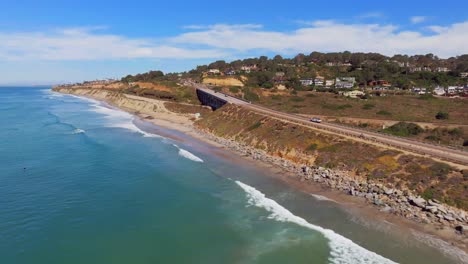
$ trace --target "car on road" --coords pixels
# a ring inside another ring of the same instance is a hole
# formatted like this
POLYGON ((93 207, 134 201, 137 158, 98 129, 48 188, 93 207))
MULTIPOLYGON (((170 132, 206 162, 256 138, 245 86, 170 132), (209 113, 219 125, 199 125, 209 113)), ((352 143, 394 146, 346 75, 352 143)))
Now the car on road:
POLYGON ((313 117, 313 118, 309 120, 312 122, 316 123, 320 123, 323 121, 321 119, 317 117, 313 117))

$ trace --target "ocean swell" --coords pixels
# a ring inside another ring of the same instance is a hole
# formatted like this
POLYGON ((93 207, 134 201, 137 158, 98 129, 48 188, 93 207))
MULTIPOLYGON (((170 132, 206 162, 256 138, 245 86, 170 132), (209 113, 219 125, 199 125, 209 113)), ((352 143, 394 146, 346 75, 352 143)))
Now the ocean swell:
POLYGON ((331 250, 329 263, 353 264, 360 263, 378 264, 396 263, 366 249, 356 244, 351 240, 340 235, 331 230, 320 227, 309 223, 304 219, 293 214, 275 201, 266 197, 264 194, 254 188, 239 181, 235 182, 246 192, 249 204, 266 210, 271 214, 267 217, 277 221, 294 223, 312 230, 322 233, 329 241, 329 245, 331 250))

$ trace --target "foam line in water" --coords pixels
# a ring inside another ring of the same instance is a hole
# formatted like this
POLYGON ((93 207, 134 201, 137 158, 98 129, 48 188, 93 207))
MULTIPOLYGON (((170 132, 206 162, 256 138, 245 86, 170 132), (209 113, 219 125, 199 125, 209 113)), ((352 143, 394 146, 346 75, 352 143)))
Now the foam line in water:
POLYGON ((325 196, 320 195, 316 194, 310 194, 311 196, 320 201, 327 201, 337 203, 336 201, 325 196))
POLYGON ((329 245, 331 250, 329 262, 332 263, 352 264, 361 263, 385 264, 394 262, 366 249, 358 245, 351 240, 340 235, 331 230, 327 229, 311 224, 304 219, 293 214, 275 201, 266 197, 264 194, 254 188, 239 181, 235 181, 246 193, 249 204, 266 210, 271 214, 267 217, 276 221, 293 223, 321 233, 329 240, 329 245))
POLYGON ((85 130, 79 129, 78 128, 76 129, 71 133, 74 134, 81 134, 85 133, 85 130))
POLYGON ((123 128, 140 134, 145 137, 149 137, 164 138, 158 135, 146 132, 136 126, 133 122, 134 116, 126 112, 102 106, 99 102, 89 99, 93 102, 92 106, 91 111, 104 115, 104 116, 107 121, 104 125, 107 127, 119 128, 123 128))
POLYGON ((183 157, 196 162, 202 163, 204 162, 203 160, 192 153, 186 150, 179 147, 178 145, 174 144, 172 145, 177 148, 179 150, 178 154, 183 157))

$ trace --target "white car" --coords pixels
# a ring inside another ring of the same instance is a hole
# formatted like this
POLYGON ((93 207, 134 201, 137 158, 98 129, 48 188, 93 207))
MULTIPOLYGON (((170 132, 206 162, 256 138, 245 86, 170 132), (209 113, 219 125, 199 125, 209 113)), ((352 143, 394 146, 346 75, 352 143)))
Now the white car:
POLYGON ((321 123, 322 121, 320 118, 316 117, 313 118, 309 120, 312 122, 317 123, 321 123))

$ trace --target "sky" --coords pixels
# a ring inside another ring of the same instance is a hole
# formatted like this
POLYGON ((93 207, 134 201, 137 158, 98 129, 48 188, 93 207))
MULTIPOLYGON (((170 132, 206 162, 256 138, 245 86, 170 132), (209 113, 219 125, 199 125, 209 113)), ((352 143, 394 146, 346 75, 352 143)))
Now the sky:
POLYGON ((84 0, 74 1, 0 0, 0 85, 32 85, 64 83, 107 78, 119 78, 128 74, 142 73, 151 70, 161 70, 165 72, 176 72, 189 70, 197 66, 221 59, 228 61, 264 55, 271 57, 277 54, 290 58, 299 53, 309 54, 313 51, 328 52, 350 51, 355 52, 378 52, 390 56, 396 54, 421 54, 432 53, 442 58, 468 54, 468 1, 453 0, 437 1, 402 1, 398 0, 378 1, 293 1, 243 1, 182 1, 178 0, 164 1, 117 1, 84 0))

